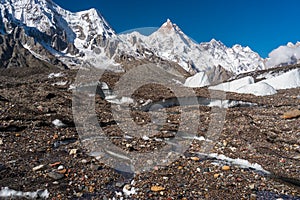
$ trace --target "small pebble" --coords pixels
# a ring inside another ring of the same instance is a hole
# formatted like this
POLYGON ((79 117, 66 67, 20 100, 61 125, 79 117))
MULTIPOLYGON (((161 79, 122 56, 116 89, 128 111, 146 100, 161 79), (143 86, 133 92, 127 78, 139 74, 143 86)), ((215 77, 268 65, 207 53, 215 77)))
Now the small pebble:
POLYGON ((84 164, 86 164, 88 161, 85 159, 84 158, 81 162, 84 164))
POLYGON ((250 200, 256 200, 257 199, 257 195, 255 194, 251 194, 250 196, 250 200))
POLYGON ((151 191, 155 192, 159 192, 165 190, 165 188, 161 186, 158 186, 154 185, 156 186, 151 186, 150 190, 151 188, 151 191))
POLYGON ((63 167, 65 166, 61 165, 56 169, 61 170, 65 168, 63 167))
POLYGON ((198 157, 191 157, 191 160, 195 161, 199 161, 201 159, 198 157))
POLYGON ((69 153, 69 155, 76 155, 77 153, 77 149, 71 149, 69 153))
POLYGON ((42 169, 42 167, 43 169, 45 165, 39 165, 35 167, 31 170, 36 171, 38 171, 42 169))
POLYGON ((62 174, 55 172, 50 172, 46 175, 49 175, 47 176, 55 180, 60 180, 60 179, 64 178, 64 174, 62 174))
POLYGON ((255 184, 250 184, 249 187, 252 191, 253 190, 255 189, 255 184))
POLYGON ((118 182, 115 184, 117 188, 118 186, 119 188, 123 187, 124 183, 118 182))
POLYGON ((2 139, 0 139, 0 145, 3 145, 4 144, 2 139))
POLYGON ((222 166, 222 170, 226 171, 230 170, 230 166, 222 166))
POLYGON ((221 174, 214 174, 214 178, 218 178, 220 175, 221 174))

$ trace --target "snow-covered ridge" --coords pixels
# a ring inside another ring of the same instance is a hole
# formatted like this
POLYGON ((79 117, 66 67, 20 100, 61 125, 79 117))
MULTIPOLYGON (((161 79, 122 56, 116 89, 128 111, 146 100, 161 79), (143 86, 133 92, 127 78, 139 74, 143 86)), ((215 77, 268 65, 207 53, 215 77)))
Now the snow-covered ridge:
MULTIPOLYGON (((116 39, 116 35, 114 31, 102 16, 96 9, 92 9, 75 13, 65 10, 50 0, 1 0, 0 9, 0 29, 2 29, 4 33, 14 33, 16 27, 20 27, 24 29, 26 35, 33 37, 35 41, 39 43, 52 54, 57 57, 63 62, 68 65, 71 63, 80 63, 84 60, 99 54, 104 55, 108 57, 112 56, 107 48, 112 46, 116 39), (75 61, 76 58, 82 60, 75 61)), ((39 51, 35 46, 35 44, 27 44, 27 40, 23 40, 22 44, 31 50, 35 55, 39 55, 39 51)))
POLYGON ((143 47, 151 50, 156 55, 163 58, 177 63, 183 67, 186 71, 195 72, 204 71, 213 67, 221 66, 229 71, 237 74, 255 70, 265 69, 264 61, 257 53, 252 51, 249 47, 243 47, 240 45, 235 45, 231 48, 227 47, 221 42, 213 39, 209 42, 204 42, 199 44, 195 42, 186 35, 183 32, 179 27, 168 19, 158 30, 147 37, 134 32, 129 34, 120 35, 123 41, 127 41, 137 48, 142 46, 143 47))
MULTIPOLYGON (((175 62, 188 72, 194 73, 201 72, 217 67, 221 66, 226 70, 235 74, 264 69, 276 65, 297 63, 300 58, 300 43, 295 44, 290 43, 286 46, 280 47, 269 54, 270 58, 266 60, 262 59, 257 52, 252 51, 250 47, 243 47, 237 44, 231 47, 227 47, 221 42, 214 39, 208 42, 197 43, 186 35, 179 27, 168 19, 158 30, 148 36, 141 35, 137 32, 126 34, 117 35, 100 13, 95 9, 77 12, 71 12, 64 9, 59 6, 51 0, 0 0, 0 34, 10 33, 15 34, 15 28, 20 27, 24 29, 26 34, 34 38, 34 42, 37 42, 53 55, 61 61, 69 66, 79 66, 85 61, 97 57, 101 60, 105 60, 109 63, 115 64, 119 57, 126 55, 133 56, 134 59, 149 59, 154 56, 169 61, 175 62)), ((43 58, 43 55, 34 46, 33 42, 30 43, 23 39, 22 44, 28 48, 35 56, 43 58)), ((100 63, 93 63, 97 66, 100 63)))

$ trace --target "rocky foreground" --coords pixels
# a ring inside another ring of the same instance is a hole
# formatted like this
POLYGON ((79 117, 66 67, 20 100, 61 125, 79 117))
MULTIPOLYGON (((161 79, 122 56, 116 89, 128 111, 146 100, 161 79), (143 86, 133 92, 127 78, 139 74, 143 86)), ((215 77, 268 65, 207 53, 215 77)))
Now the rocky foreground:
MULTIPOLYGON (((225 123, 220 134, 217 138, 209 152, 203 152, 202 148, 205 144, 211 120, 216 113, 214 108, 200 105, 197 111, 193 105, 181 108, 177 106, 167 108, 168 116, 166 123, 157 127, 157 131, 152 133, 146 138, 132 136, 128 137, 121 131, 112 114, 112 105, 98 96, 95 97, 98 120, 108 138, 116 145, 129 152, 149 152, 164 145, 161 139, 174 137, 176 132, 181 124, 180 109, 192 115, 199 113, 199 125, 196 139, 191 142, 190 148, 178 159, 167 166, 157 166, 149 171, 130 174, 117 171, 104 164, 96 157, 89 156, 89 152, 77 133, 72 114, 72 90, 68 89, 74 81, 77 71, 71 70, 22 68, 17 71, 10 69, 2 70, 0 74, 0 186, 2 190, 0 197, 4 198, 4 189, 26 192, 37 192, 34 198, 45 197, 52 199, 195 199, 300 199, 300 126, 298 106, 300 102, 300 88, 279 91, 275 96, 257 97, 250 95, 228 94, 227 98, 252 103, 252 107, 238 106, 226 109, 225 123), (49 73, 59 73, 63 76, 49 77, 49 73), (234 161, 238 158, 244 159, 242 164, 234 161), (242 165, 247 161, 254 165, 242 165), (258 165, 262 168, 254 168, 258 165), (292 110, 292 113, 285 113, 292 110)), ((135 92, 133 98, 138 102, 143 102, 149 99, 155 101, 173 97, 173 93, 156 85, 150 85, 135 92)), ((138 125, 150 123, 150 118, 147 112, 133 108, 131 116, 138 125)), ((113 73, 107 73, 101 78, 112 87, 122 74, 113 73)), ((195 91, 199 96, 208 97, 207 89, 199 89, 195 91)))

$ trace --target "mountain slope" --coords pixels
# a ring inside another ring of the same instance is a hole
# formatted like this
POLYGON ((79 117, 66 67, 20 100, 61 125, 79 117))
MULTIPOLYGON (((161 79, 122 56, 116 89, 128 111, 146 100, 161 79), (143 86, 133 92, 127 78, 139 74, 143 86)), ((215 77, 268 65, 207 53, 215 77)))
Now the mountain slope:
MULTIPOLYGON (((239 44, 232 47, 227 47, 221 42, 214 39, 208 42, 197 43, 190 38, 175 24, 168 20, 156 31, 149 36, 142 35, 137 32, 133 32, 128 34, 117 35, 100 13, 94 9, 74 13, 63 9, 50 0, 0 0, 0 34, 6 35, 18 33, 18 40, 21 47, 26 49, 36 58, 55 64, 57 59, 69 67, 77 67, 88 61, 96 67, 101 67, 104 61, 122 66, 124 62, 130 61, 147 60, 154 63, 169 62, 180 66, 188 73, 192 75, 199 72, 206 71, 214 71, 214 74, 222 74, 225 69, 225 74, 238 74, 256 70, 261 70, 266 68, 265 61, 255 52, 248 47, 243 47, 239 44)), ((273 61, 277 59, 271 57, 267 62, 267 67, 283 64, 281 62, 273 61)), ((296 63, 292 54, 285 60, 284 64, 296 63)), ((288 48, 298 49, 297 45, 288 48)), ((278 57, 275 51, 271 56, 278 57)))
MULTIPOLYGON (((2 33, 7 34, 12 33, 16 27, 22 27, 25 31, 26 35, 32 37, 45 48, 57 57, 62 57, 69 58, 70 63, 75 59, 86 57, 92 55, 106 52, 111 58, 113 49, 111 48, 116 45, 116 34, 99 12, 94 9, 75 13, 70 12, 63 9, 50 0, 1 0, 0 11, 0 29, 2 33)), ((35 46, 24 41, 22 41, 23 45, 28 47, 33 51, 35 51, 35 46)), ((64 61, 68 62, 65 58, 64 61)))
POLYGON ((239 45, 235 45, 231 48, 226 47, 222 42, 212 39, 211 41, 198 44, 196 43, 186 35, 182 31, 176 24, 173 24, 169 19, 155 32, 147 37, 134 32, 130 34, 122 35, 119 37, 135 46, 140 51, 141 48, 148 49, 156 55, 163 58, 177 63, 182 66, 185 70, 193 73, 208 70, 213 67, 223 66, 226 70, 237 74, 255 70, 260 70, 265 68, 264 61, 258 54, 254 52, 248 47, 243 47, 239 45))

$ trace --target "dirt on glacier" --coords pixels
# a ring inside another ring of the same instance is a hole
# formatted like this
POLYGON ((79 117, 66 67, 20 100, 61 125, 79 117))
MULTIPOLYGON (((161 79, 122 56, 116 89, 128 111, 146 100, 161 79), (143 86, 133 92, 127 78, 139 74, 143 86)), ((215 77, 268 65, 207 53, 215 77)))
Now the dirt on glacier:
MULTIPOLYGON (((122 173, 108 166, 95 157, 90 156, 88 151, 82 143, 73 119, 72 104, 72 90, 69 89, 75 79, 77 70, 39 69, 22 68, 18 70, 17 75, 12 69, 2 70, 0 74, 0 189, 7 187, 16 191, 29 192, 40 190, 48 190, 50 199, 184 199, 300 199, 300 118, 296 117, 289 119, 282 118, 284 113, 291 110, 297 109, 300 102, 300 88, 281 90, 276 95, 261 97, 230 93, 226 95, 227 99, 253 103, 253 106, 236 106, 227 109, 224 123, 220 133, 210 151, 210 155, 223 155, 227 158, 234 159, 240 158, 259 165, 271 174, 265 173, 252 167, 247 167, 212 156, 201 154, 205 141, 195 139, 191 143, 189 149, 178 159, 166 166, 158 166, 148 171, 131 174, 122 173), (48 77, 50 73, 60 73, 61 76, 48 77), (53 122, 57 119, 65 125, 59 126, 53 122)), ((112 104, 96 95, 95 100, 96 104, 95 108, 99 123, 108 137, 116 137, 111 139, 113 143, 128 152, 149 152, 164 145, 159 139, 172 138, 181 124, 180 110, 183 109, 187 117, 199 114, 199 126, 196 134, 197 138, 206 137, 213 115, 217 114, 213 108, 200 105, 196 111, 193 105, 183 107, 175 106, 164 109, 168 112, 166 122, 162 125, 146 139, 138 137, 126 137, 114 119, 112 112, 112 104)), ((153 84, 139 89, 131 97, 142 104, 150 98, 153 102, 173 97, 174 93, 170 92, 167 88, 153 84)), ((131 109, 131 118, 141 126, 151 122, 151 118, 148 113, 138 109, 131 109)), ((106 72, 101 79, 112 87, 122 74, 106 72)), ((206 88, 194 90, 197 95, 206 98, 211 96, 206 88)), ((8 200, 16 197, 7 197, 8 200)))

